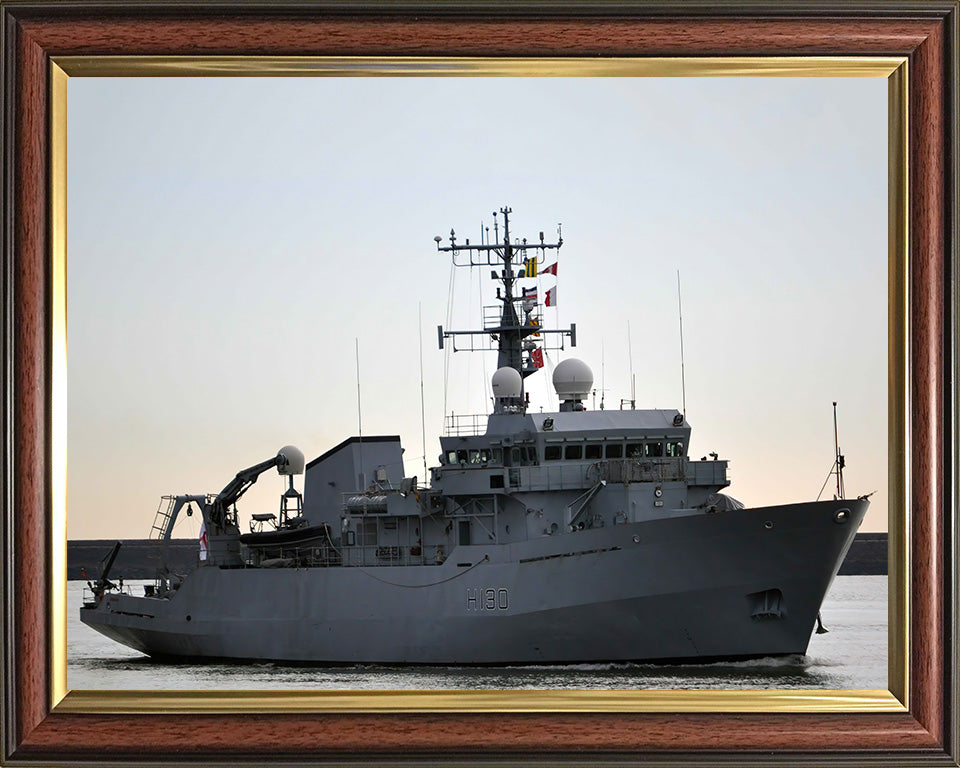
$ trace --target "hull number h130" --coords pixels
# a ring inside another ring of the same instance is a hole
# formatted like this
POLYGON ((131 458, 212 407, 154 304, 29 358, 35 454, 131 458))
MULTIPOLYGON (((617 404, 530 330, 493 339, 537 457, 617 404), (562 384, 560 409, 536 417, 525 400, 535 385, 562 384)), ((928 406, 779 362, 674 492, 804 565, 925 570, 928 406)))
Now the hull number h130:
POLYGON ((468 612, 477 611, 507 610, 509 606, 509 594, 507 588, 468 588, 466 592, 466 607, 468 612))

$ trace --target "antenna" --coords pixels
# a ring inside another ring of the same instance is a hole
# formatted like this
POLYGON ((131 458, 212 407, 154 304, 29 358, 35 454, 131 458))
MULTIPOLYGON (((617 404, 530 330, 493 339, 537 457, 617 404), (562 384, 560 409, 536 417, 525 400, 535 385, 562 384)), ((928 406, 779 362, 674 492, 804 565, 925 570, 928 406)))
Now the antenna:
POLYGON ((834 421, 835 443, 835 460, 828 473, 817 497, 818 502, 831 476, 835 474, 837 487, 836 495, 835 499, 840 499, 844 498, 844 486, 842 472, 845 465, 845 457, 841 454, 838 442, 837 413, 837 402, 833 401, 834 421))
POLYGON ((422 302, 418 302, 418 324, 419 346, 420 383, 421 405, 422 455, 423 453, 424 478, 427 479, 427 470, 425 440, 425 416, 424 393, 423 355, 422 316, 422 302))
POLYGON ((604 410, 604 401, 606 388, 605 387, 605 358, 604 343, 601 339, 601 399, 600 410, 604 410))
POLYGON ((630 326, 630 320, 627 321, 628 341, 628 352, 630 372, 631 382, 631 410, 635 409, 635 378, 632 359, 632 342, 630 326))
POLYGON ((680 341, 681 371, 682 401, 683 416, 686 417, 685 394, 685 377, 684 358, 683 335, 682 312, 681 284, 680 279, 680 270, 677 271, 678 295, 679 325, 680 341))
MULTIPOLYGON (((497 368, 512 367, 526 377, 539 370, 528 354, 532 347, 527 346, 528 337, 559 334, 561 340, 555 349, 563 350, 563 336, 569 336, 572 346, 576 345, 575 324, 568 329, 550 329, 538 324, 535 330, 527 305, 537 306, 536 294, 521 292, 517 282, 522 274, 532 279, 537 276, 531 261, 535 258, 534 253, 560 249, 560 241, 549 243, 521 237, 513 237, 509 228, 511 208, 505 206, 494 214, 494 235, 485 228, 481 244, 465 242, 461 244, 451 235, 450 245, 442 246, 443 239, 436 243, 438 251, 452 254, 452 267, 494 267, 490 274, 491 278, 501 284, 497 288, 497 299, 503 307, 482 308, 496 311, 499 321, 492 314, 480 316, 482 329, 463 331, 444 330, 443 326, 438 327, 438 341, 441 349, 446 348, 445 339, 453 340, 453 351, 464 349, 470 351, 497 350, 497 368), (468 346, 463 348, 458 342, 458 337, 469 337, 468 346), (501 213, 503 226, 502 239, 500 235, 501 213), (531 274, 525 274, 523 261, 531 274)), ((448 323, 451 317, 448 307, 448 323)))
POLYGON ((355 338, 356 369, 357 377, 357 394, 358 416, 359 451, 360 459, 360 471, 359 475, 360 491, 366 488, 363 455, 362 426, 361 396, 360 383, 359 344, 357 336, 355 338))
POLYGON ((837 402, 833 401, 833 408, 835 435, 835 450, 836 462, 837 488, 837 498, 840 499, 844 498, 843 470, 845 463, 844 458, 840 451, 838 443, 837 410, 837 402))

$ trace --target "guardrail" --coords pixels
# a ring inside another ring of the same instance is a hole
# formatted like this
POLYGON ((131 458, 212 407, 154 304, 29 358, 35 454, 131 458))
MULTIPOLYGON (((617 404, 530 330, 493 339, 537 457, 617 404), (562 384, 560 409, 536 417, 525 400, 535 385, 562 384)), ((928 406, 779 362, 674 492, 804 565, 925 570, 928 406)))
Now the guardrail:
POLYGON ((557 461, 533 465, 507 468, 508 487, 534 491, 567 490, 587 489, 600 480, 613 483, 664 482, 687 482, 693 485, 727 485, 727 461, 687 462, 681 458, 659 458, 655 459, 626 459, 576 463, 557 461))
POLYGON ((487 426, 488 414, 470 414, 458 415, 452 414, 444 419, 444 436, 474 436, 484 434, 487 426))
MULTIPOLYGON (((120 594, 133 596, 133 587, 136 586, 142 588, 142 585, 125 585, 121 588, 119 586, 106 591, 106 594, 120 594)), ((82 590, 82 601, 84 605, 96 603, 95 594, 89 586, 84 586, 82 590)))
POLYGON ((381 544, 358 545, 342 545, 339 549, 331 547, 281 547, 271 548, 271 558, 249 558, 246 563, 247 567, 274 568, 337 567, 431 565, 440 565, 446 558, 444 545, 429 546, 381 544))

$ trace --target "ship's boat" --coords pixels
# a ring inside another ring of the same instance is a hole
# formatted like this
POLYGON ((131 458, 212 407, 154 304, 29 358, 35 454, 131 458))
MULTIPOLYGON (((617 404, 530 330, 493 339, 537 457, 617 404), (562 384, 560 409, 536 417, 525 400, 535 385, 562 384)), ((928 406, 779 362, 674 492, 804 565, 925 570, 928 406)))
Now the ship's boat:
POLYGON ((162 548, 180 514, 196 505, 204 517, 198 567, 182 577, 163 569, 140 596, 109 581, 109 563, 79 612, 82 621, 112 639, 157 658, 244 659, 327 663, 482 664, 721 659, 805 653, 823 600, 868 507, 866 497, 845 499, 840 482, 835 499, 747 509, 726 493, 728 463, 714 454, 695 461, 688 454, 691 427, 678 409, 589 409, 584 405, 594 381, 586 363, 566 357, 552 372, 560 410, 533 413, 524 381, 543 367, 543 352, 576 346, 576 326, 550 330, 542 325, 541 299, 517 282, 556 268, 538 268, 538 260, 562 247, 559 231, 556 242, 511 240, 508 208, 503 208, 503 233, 480 245, 436 238, 438 250, 450 254, 456 266, 490 266, 499 304, 477 331, 438 330, 440 345, 490 338, 499 358, 492 381, 493 411, 483 419, 448 417, 440 458, 426 483, 404 475, 399 436, 352 436, 308 463, 292 445, 238 474, 219 494, 165 496, 154 523, 154 537, 162 548), (274 468, 290 479, 278 514, 256 514, 242 534, 235 503, 260 474, 274 468), (303 472, 303 497, 292 483, 303 472))

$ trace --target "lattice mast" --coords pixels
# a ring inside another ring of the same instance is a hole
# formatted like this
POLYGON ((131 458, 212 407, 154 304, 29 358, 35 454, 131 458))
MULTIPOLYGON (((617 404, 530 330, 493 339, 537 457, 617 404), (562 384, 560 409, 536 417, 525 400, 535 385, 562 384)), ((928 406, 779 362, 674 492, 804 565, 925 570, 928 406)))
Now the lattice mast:
POLYGON ((568 329, 547 329, 537 322, 534 313, 540 304, 539 299, 517 294, 516 280, 534 276, 521 271, 521 264, 531 263, 527 252, 542 255, 550 250, 559 251, 563 241, 559 226, 557 242, 545 243, 544 233, 540 232, 538 243, 528 243, 526 238, 511 243, 509 224, 510 207, 500 208, 504 226, 503 240, 499 241, 497 214, 493 213, 495 234, 493 242, 475 245, 467 239, 464 244, 457 243, 455 232, 451 229, 448 246, 441 246, 442 237, 434 237, 438 251, 451 253, 454 267, 492 266, 491 278, 503 285, 497 288, 497 298, 502 304, 498 320, 483 329, 455 331, 445 330, 438 325, 439 348, 443 349, 445 339, 461 336, 469 337, 488 336, 496 343, 496 347, 483 348, 471 345, 465 351, 474 351, 494 348, 498 350, 498 368, 508 367, 517 370, 523 379, 540 369, 531 356, 535 349, 563 349, 563 338, 568 337, 572 346, 576 346, 576 325, 572 323, 568 329), (556 347, 540 346, 530 338, 536 335, 544 336, 551 334, 559 336, 559 343, 556 347))

